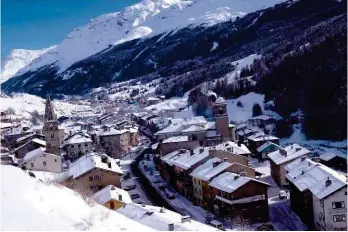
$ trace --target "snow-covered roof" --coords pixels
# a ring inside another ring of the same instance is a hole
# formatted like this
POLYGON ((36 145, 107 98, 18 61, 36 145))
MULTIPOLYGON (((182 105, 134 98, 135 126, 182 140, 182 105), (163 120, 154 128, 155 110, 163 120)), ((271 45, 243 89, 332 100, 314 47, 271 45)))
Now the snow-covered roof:
POLYGON ((217 158, 214 158, 210 159, 203 164, 199 166, 190 173, 190 177, 191 176, 194 178, 200 179, 205 181, 209 181, 209 180, 222 172, 232 165, 231 163, 220 160, 222 159, 217 158))
POLYGON ((101 156, 100 156, 96 153, 90 153, 88 154, 83 156, 76 160, 64 174, 65 177, 71 177, 75 179, 76 178, 95 168, 97 168, 121 174, 123 174, 123 173, 120 168, 117 164, 115 160, 109 157, 108 158, 108 162, 110 162, 112 167, 108 167, 108 163, 106 163, 102 162, 101 156))
POLYGON ((216 101, 215 100, 215 104, 226 104, 226 100, 222 97, 218 97, 216 101))
POLYGON ((262 145, 261 146, 257 148, 257 152, 262 152, 262 151, 270 146, 273 146, 280 147, 280 146, 270 141, 268 141, 262 145))
POLYGON ((251 153, 249 149, 243 144, 241 143, 239 147, 237 143, 231 141, 227 141, 222 143, 211 147, 212 150, 221 150, 231 152, 234 154, 241 155, 245 154, 249 154, 251 153))
POLYGON ((293 144, 284 148, 280 148, 279 150, 272 152, 267 155, 275 164, 279 165, 296 159, 302 156, 308 155, 310 152, 310 151, 303 147, 297 144, 293 144))
POLYGON ((184 142, 189 141, 189 140, 188 136, 172 136, 174 137, 170 137, 162 141, 164 142, 161 143, 171 143, 180 142, 184 142))
POLYGON ((157 132, 156 134, 164 134, 169 133, 182 132, 187 129, 191 130, 193 125, 198 126, 206 127, 207 123, 206 119, 205 118, 201 116, 196 116, 198 117, 182 118, 177 118, 171 119, 171 125, 157 132), (188 128, 192 127, 191 128, 191 129, 188 128))
POLYGON ((44 146, 46 146, 46 141, 36 138, 31 141, 34 142, 44 146))
POLYGON ((245 124, 240 124, 236 125, 236 130, 238 130, 242 128, 246 128, 248 126, 245 124))
POLYGON ((220 134, 216 131, 218 130, 208 130, 206 133, 206 137, 209 138, 220 136, 220 134))
POLYGON ((149 97, 148 96, 147 101, 159 101, 162 100, 156 97, 149 97))
POLYGON ((26 154, 23 158, 22 162, 23 163, 21 164, 26 163, 35 158, 45 153, 47 155, 55 156, 59 157, 59 156, 52 154, 44 152, 46 151, 46 148, 42 147, 40 147, 38 148, 27 153, 26 154))
POLYGON ((123 130, 119 130, 112 128, 109 129, 111 130, 105 131, 100 133, 100 136, 105 136, 116 135, 120 135, 124 133, 128 132, 128 130, 122 129, 123 130))
POLYGON ((260 133, 260 131, 256 129, 251 129, 245 128, 247 129, 242 130, 244 129, 237 131, 239 132, 235 132, 240 136, 242 136, 252 133, 256 133, 254 134, 259 133, 260 133))
POLYGON ((228 193, 231 193, 238 189, 249 182, 252 181, 263 184, 267 186, 271 186, 269 184, 252 178, 241 176, 237 174, 228 172, 225 172, 216 177, 211 181, 210 186, 228 193))
POLYGON ((333 153, 327 152, 325 153, 320 155, 319 158, 324 161, 328 161, 336 157, 337 155, 333 153))
POLYGON ((116 187, 112 185, 108 185, 108 186, 99 191, 93 195, 93 199, 95 199, 98 203, 103 205, 104 204, 111 200, 114 200, 119 201, 125 203, 132 203, 132 201, 130 197, 128 192, 122 189, 116 187))
POLYGON ((11 128, 9 127, 15 126, 11 123, 7 123, 1 122, 0 125, 1 130, 2 129, 7 128, 11 128))
POLYGON ((125 216, 134 220, 142 224, 150 227, 156 230, 163 231, 169 231, 169 224, 174 224, 174 231, 207 231, 218 230, 202 223, 192 220, 187 221, 182 223, 182 216, 175 212, 171 211, 167 209, 162 209, 156 206, 142 205, 131 203, 117 210, 117 211, 125 216))
POLYGON ((256 117, 249 118, 249 120, 266 120, 273 119, 275 118, 265 115, 260 115, 258 116, 254 116, 256 117))
POLYGON ((286 169, 291 171, 285 177, 296 186, 301 192, 307 189, 320 199, 324 198, 338 190, 347 185, 347 177, 341 174, 326 166, 308 159, 303 160, 299 159, 286 166, 286 169), (328 179, 330 183, 326 183, 328 179))
POLYGON ((190 132, 205 131, 206 129, 206 128, 202 126, 198 125, 193 125, 191 126, 186 129, 185 129, 182 131, 180 132, 190 132))
POLYGON ((35 135, 35 133, 31 133, 26 135, 25 135, 18 138, 16 140, 17 143, 22 141, 28 138, 30 138, 30 137, 35 135))
POLYGON ((262 132, 261 132, 254 134, 246 138, 253 141, 261 141, 268 140, 266 141, 273 140, 277 140, 280 138, 271 135, 267 135, 262 132))
POLYGON ((65 141, 66 144, 71 144, 88 143, 92 143, 92 141, 89 136, 86 135, 81 133, 77 133, 67 138, 65 141))
POLYGON ((186 170, 190 168, 197 163, 201 161, 209 156, 209 148, 207 147, 198 147, 192 150, 192 152, 189 150, 184 150, 184 149, 172 152, 161 158, 161 160, 165 161, 167 163, 171 166, 176 166, 186 170))

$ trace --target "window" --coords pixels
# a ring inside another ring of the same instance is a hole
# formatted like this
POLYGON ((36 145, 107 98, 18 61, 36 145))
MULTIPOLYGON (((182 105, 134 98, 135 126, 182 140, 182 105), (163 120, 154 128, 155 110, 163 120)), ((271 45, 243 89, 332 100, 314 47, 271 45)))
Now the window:
POLYGON ((74 145, 71 145, 71 148, 74 148, 74 145))
POLYGON ((47 163, 45 162, 47 161, 43 161, 43 166, 46 166, 47 163))
POLYGON ((338 209, 345 208, 345 204, 342 200, 341 202, 332 202, 332 208, 334 209, 338 209))
POLYGON ((89 144, 85 143, 85 147, 88 147, 88 145, 89 144))
POLYGON ((195 192, 198 193, 197 188, 195 188, 195 192))
POLYGON ((333 215, 333 221, 335 222, 346 221, 346 215, 344 214, 340 215, 333 215))
POLYGON ((201 181, 199 179, 198 184, 201 185, 201 181))
POLYGON ((93 177, 91 176, 89 176, 89 181, 93 181, 93 177))
POLYGON ((57 159, 55 159, 55 162, 57 162, 57 159))
POLYGON ((202 191, 200 190, 199 189, 199 194, 202 195, 202 191))
POLYGON ((88 150, 85 150, 86 155, 88 152, 88 150))
POLYGON ((31 168, 35 167, 34 166, 34 163, 31 163, 31 168))
POLYGON ((110 202, 110 209, 115 209, 115 205, 114 202, 110 202))
POLYGON ((81 146, 81 144, 78 144, 79 149, 81 146))

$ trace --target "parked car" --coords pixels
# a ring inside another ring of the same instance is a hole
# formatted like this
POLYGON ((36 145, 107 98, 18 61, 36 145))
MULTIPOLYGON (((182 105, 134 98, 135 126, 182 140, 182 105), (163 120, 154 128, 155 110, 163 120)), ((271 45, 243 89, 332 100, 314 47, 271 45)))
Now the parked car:
POLYGON ((285 190, 280 190, 279 193, 279 198, 282 199, 280 200, 287 199, 287 194, 285 190))
POLYGON ((134 184, 130 185, 126 186, 125 185, 124 190, 128 191, 132 190, 136 188, 136 185, 134 184))
POLYGON ((174 193, 173 195, 172 193, 167 191, 165 194, 167 198, 171 200, 174 199, 175 199, 174 193))
POLYGON ((210 225, 220 230, 224 230, 224 226, 223 225, 220 221, 216 220, 212 220, 209 222, 209 226, 210 225))
POLYGON ((159 184, 159 189, 163 191, 165 190, 165 185, 163 184, 159 184))
POLYGON ((140 195, 138 194, 131 194, 131 196, 130 196, 132 200, 135 199, 140 198, 140 195))

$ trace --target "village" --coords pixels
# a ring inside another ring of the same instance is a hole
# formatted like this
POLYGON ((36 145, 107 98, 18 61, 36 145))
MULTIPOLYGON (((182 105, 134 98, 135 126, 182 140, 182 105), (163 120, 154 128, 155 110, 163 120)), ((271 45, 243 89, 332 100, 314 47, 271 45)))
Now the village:
POLYGON ((90 102, 93 112, 77 112, 73 115, 57 117, 54 104, 49 95, 46 99, 43 121, 36 125, 27 120, 18 120, 10 115, 8 111, 1 112, 1 164, 14 166, 41 182, 54 182, 71 189, 88 198, 135 221, 158 230, 347 230, 347 162, 345 157, 329 152, 318 154, 300 144, 294 143, 283 146, 279 138, 263 130, 276 119, 267 115, 260 115, 249 118, 246 122, 237 124, 230 120, 225 99, 217 96, 212 105, 213 117, 209 118, 188 114, 189 109, 167 110, 158 110, 158 106, 166 101, 163 96, 142 97, 136 105, 134 100, 122 99, 112 102, 96 100, 90 102), (149 106, 157 110, 148 110, 149 106))

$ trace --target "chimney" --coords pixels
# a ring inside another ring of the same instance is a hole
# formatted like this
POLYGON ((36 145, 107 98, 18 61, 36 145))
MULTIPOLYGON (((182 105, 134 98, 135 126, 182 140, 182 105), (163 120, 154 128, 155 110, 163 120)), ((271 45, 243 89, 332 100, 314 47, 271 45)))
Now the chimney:
POLYGON ((306 157, 304 156, 302 157, 301 158, 301 162, 305 161, 306 159, 306 157))
POLYGON ((202 153, 204 152, 204 148, 200 148, 199 152, 202 153))
POLYGON ((223 158, 224 162, 228 162, 228 158, 224 158, 224 160, 223 158))
POLYGON ((119 195, 119 201, 122 201, 122 195, 119 195))
POLYGON ((305 173, 303 169, 301 172, 301 175, 305 175, 303 174, 305 173))
POLYGON ((332 180, 330 180, 329 176, 328 178, 325 182, 326 187, 330 186, 332 184, 332 180))
POLYGON ((106 163, 108 164, 108 168, 111 168, 111 162, 106 163))
POLYGON ((160 213, 164 213, 165 212, 165 208, 163 207, 162 208, 161 206, 160 213))
POLYGON ((238 147, 241 147, 242 142, 239 140, 238 143, 238 147))
POLYGON ((224 161, 217 161, 213 162, 213 167, 215 167, 219 165, 219 164, 223 162, 224 161))
POLYGON ((169 223, 168 226, 168 231, 174 231, 174 224, 173 223, 169 223))
POLYGON ((287 156, 287 153, 285 149, 280 149, 280 154, 283 156, 287 156))
POLYGON ((234 180, 237 180, 239 177, 239 175, 235 175, 237 176, 234 176, 234 180))
POLYGON ((247 173, 245 172, 240 172, 240 176, 247 176, 247 173))
POLYGON ((191 222, 191 217, 189 216, 182 216, 181 219, 181 223, 190 222, 191 222))
POLYGON ((299 147, 294 150, 297 152, 301 150, 302 149, 299 147))
POLYGON ((190 152, 190 156, 194 155, 194 152, 191 148, 190 152))

